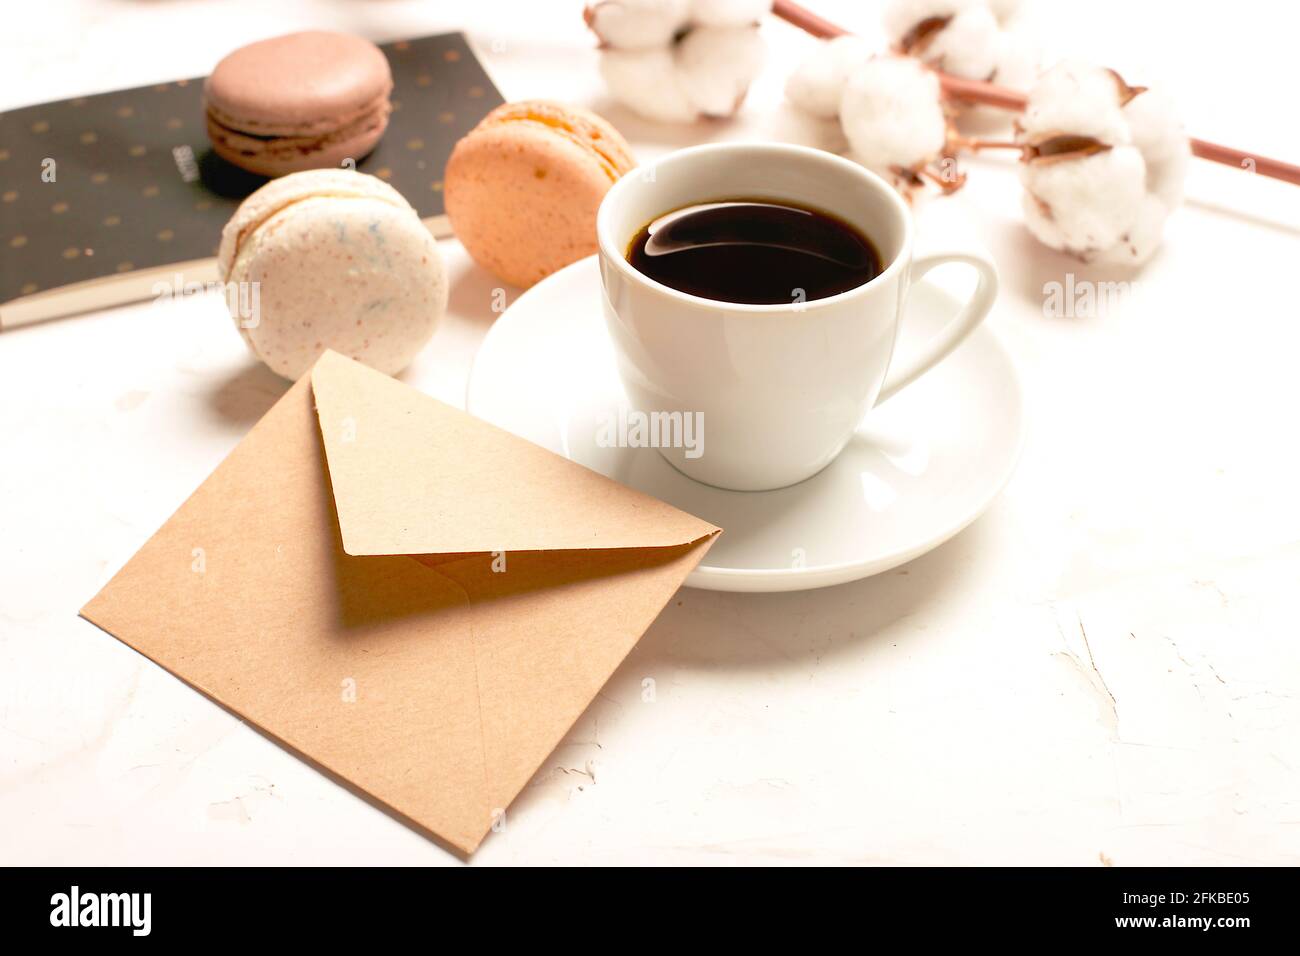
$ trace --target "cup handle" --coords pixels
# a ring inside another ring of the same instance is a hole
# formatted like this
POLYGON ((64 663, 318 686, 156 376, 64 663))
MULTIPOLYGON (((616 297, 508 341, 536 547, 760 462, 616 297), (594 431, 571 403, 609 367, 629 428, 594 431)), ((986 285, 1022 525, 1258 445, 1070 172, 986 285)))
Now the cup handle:
POLYGON ((978 283, 970 298, 947 325, 928 342, 918 354, 901 363, 892 362, 876 404, 887 400, 944 359, 975 329, 991 310, 997 296, 998 278, 996 267, 985 254, 973 252, 942 252, 918 257, 911 264, 910 281, 916 281, 937 266, 952 262, 962 263, 972 267, 978 272, 978 283))

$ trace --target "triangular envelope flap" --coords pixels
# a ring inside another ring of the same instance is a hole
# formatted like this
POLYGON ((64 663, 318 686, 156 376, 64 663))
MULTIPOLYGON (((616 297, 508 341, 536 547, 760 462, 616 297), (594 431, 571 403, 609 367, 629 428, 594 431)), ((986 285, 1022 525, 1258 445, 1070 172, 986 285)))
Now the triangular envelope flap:
POLYGON ((694 542, 717 531, 712 525, 563 458, 336 353, 326 352, 312 370, 312 385, 344 549, 350 555, 412 554, 666 547, 694 542))

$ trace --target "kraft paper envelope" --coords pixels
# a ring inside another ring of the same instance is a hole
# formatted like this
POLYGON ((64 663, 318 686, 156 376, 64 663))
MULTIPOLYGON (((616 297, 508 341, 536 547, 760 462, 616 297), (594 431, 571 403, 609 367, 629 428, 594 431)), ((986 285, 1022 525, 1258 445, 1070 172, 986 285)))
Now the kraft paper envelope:
POLYGON ((82 611, 83 616, 316 764, 467 855, 474 850, 699 561, 719 529, 461 412, 335 353, 328 353, 263 418, 220 466, 82 611))

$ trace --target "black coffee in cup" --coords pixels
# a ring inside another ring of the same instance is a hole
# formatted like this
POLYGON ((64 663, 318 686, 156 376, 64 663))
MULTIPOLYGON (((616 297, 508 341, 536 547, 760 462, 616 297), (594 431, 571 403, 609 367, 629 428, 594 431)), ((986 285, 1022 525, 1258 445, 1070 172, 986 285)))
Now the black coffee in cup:
POLYGON ((735 199, 696 204, 658 217, 635 234, 626 253, 629 263, 648 278, 680 291, 713 300, 750 304, 782 304, 826 298, 865 284, 881 272, 881 261, 873 242, 853 227, 828 213, 785 202, 754 199, 735 199))

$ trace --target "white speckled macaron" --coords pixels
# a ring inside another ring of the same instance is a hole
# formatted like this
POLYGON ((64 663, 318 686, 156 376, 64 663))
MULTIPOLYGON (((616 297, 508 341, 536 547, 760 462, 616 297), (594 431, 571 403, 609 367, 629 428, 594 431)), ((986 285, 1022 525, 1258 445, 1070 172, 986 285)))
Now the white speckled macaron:
POLYGON ((303 171, 272 181, 249 196, 224 228, 218 257, 220 273, 235 322, 252 352, 272 370, 291 380, 302 376, 326 349, 333 349, 390 375, 403 370, 430 339, 446 308, 447 282, 437 243, 410 204, 389 184, 366 174, 343 169, 303 171))

